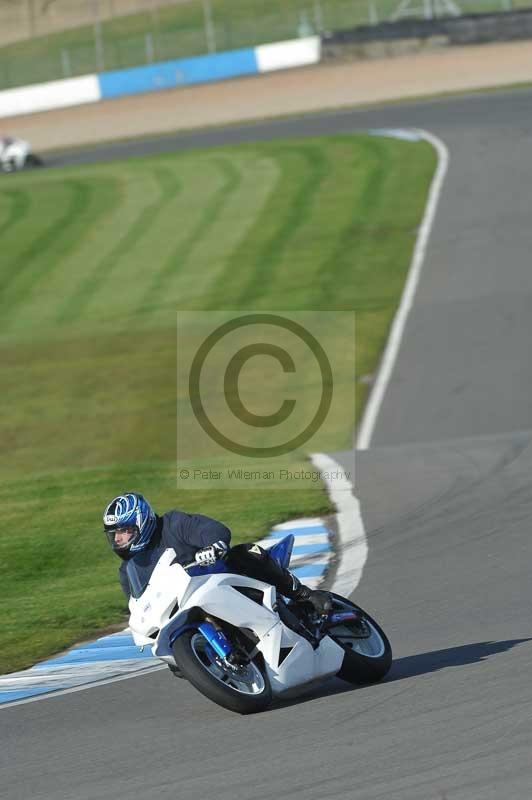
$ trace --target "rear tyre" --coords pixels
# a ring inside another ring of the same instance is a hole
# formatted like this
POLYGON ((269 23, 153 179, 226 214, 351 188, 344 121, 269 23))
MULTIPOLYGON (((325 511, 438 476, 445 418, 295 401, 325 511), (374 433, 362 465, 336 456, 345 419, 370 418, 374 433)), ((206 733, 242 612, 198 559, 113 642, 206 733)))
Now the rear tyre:
POLYGON ((173 654, 179 669, 195 688, 218 705, 240 714, 248 714, 257 713, 266 709, 272 701, 272 693, 267 674, 257 659, 242 667, 227 665, 224 660, 218 657, 199 630, 185 631, 173 644, 173 654))
POLYGON ((25 163, 25 167, 29 168, 38 167, 42 167, 43 163, 42 159, 38 156, 34 154, 29 154, 26 159, 25 163))
POLYGON ((385 633, 375 620, 360 607, 348 600, 331 592, 333 600, 333 609, 337 611, 344 610, 348 607, 358 611, 360 616, 356 622, 344 622, 330 629, 329 637, 343 648, 345 652, 344 659, 338 677, 350 683, 361 685, 380 681, 389 671, 392 661, 392 651, 390 643, 385 633))

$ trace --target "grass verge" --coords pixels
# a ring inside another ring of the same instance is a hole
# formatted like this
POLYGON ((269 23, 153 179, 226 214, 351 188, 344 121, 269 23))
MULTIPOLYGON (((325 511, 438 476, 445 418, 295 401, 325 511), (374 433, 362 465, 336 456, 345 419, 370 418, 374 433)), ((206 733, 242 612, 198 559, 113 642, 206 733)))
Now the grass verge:
MULTIPOLYGON (((213 515, 231 525, 235 542, 263 535, 273 523, 298 515, 323 513, 330 505, 321 487, 224 491, 175 489, 176 389, 176 310, 255 309, 334 311, 353 310, 357 313, 356 369, 361 377, 374 371, 404 283, 436 158, 429 145, 367 136, 335 136, 198 150, 90 167, 79 167, 10 176, 0 187, 0 233, 2 240, 0 319, 0 348, 3 365, 0 430, 6 456, 0 467, 4 523, 0 539, 0 577, 8 602, 3 615, 1 672, 23 667, 119 619, 124 604, 116 579, 117 565, 100 530, 101 508, 113 494, 129 489, 143 491, 159 511, 176 506, 213 515)), ((334 446, 348 446, 355 417, 354 408, 335 432, 334 446)), ((367 383, 356 384, 357 408, 363 405, 367 383)), ((306 453, 297 451, 287 461, 301 465, 306 453)))

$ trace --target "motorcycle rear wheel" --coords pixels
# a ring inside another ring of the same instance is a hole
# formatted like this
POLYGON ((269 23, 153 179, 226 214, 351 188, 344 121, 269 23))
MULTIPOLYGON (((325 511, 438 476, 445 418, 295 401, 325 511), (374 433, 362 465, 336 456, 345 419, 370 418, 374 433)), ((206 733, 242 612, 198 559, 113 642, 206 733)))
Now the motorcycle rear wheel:
POLYGON ((328 635, 345 650, 344 659, 338 677, 350 683, 361 685, 377 682, 383 679, 388 672, 392 662, 392 649, 386 634, 374 619, 358 605, 338 595, 331 593, 336 610, 340 610, 341 606, 353 608, 359 612, 362 624, 344 622, 330 629, 328 635), (363 637, 359 635, 361 631, 365 631, 368 635, 363 637))
POLYGON ((196 630, 188 631, 183 633, 173 644, 173 654, 179 668, 183 674, 195 688, 215 703, 237 713, 244 714, 257 713, 266 709, 272 701, 272 693, 267 674, 257 659, 250 661, 248 665, 241 667, 231 667, 215 654, 202 634, 196 630))
POLYGON ((26 158, 25 167, 30 168, 43 166, 43 162, 40 157, 30 152, 26 158))

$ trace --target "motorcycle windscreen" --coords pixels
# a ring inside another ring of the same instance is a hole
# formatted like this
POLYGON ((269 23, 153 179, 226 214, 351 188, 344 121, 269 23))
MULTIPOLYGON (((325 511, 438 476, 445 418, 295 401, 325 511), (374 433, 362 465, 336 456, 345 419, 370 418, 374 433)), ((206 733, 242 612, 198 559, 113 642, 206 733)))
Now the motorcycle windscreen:
POLYGON ((160 558, 166 548, 159 546, 157 547, 136 553, 128 560, 126 570, 132 598, 138 599, 143 594, 147 587, 152 573, 160 558))
POLYGON ((283 568, 288 568, 290 561, 295 539, 293 534, 289 534, 270 548, 268 550, 270 556, 283 568))

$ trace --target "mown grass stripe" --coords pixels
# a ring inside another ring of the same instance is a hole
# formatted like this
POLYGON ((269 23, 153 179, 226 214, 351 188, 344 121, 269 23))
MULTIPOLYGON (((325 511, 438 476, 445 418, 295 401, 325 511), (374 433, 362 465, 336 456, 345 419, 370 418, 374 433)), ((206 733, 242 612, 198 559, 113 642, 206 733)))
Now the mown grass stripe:
MULTIPOLYGON (((165 294, 168 284, 175 273, 186 269, 189 260, 195 248, 201 240, 208 237, 210 230, 218 218, 229 197, 238 190, 242 180, 242 175, 231 160, 219 158, 211 161, 225 178, 222 184, 207 203, 200 217, 183 241, 178 244, 159 270, 154 271, 152 280, 141 300, 140 307, 155 302, 158 297, 165 294)), ((177 306, 178 298, 175 298, 177 306)), ((210 265, 205 265, 207 269, 210 265)))
MULTIPOLYGON (((81 239, 87 236, 92 226, 96 225, 99 218, 108 211, 106 206, 99 203, 99 190, 103 179, 83 180, 76 179, 64 181, 70 193, 64 213, 24 250, 19 260, 19 267, 16 275, 3 294, 4 311, 1 319, 4 326, 15 313, 21 313, 17 305, 23 307, 29 295, 38 290, 39 280, 51 269, 56 269, 65 255, 77 248, 81 239)), ((105 179, 105 183, 109 186, 109 180, 105 179)))
MULTIPOLYGON (((42 238, 57 221, 61 216, 68 201, 69 189, 64 182, 58 182, 48 188, 44 183, 36 182, 29 183, 20 181, 21 190, 26 196, 26 201, 20 215, 12 227, 4 231, 2 239, 2 258, 0 262, 2 296, 12 281, 16 281, 21 268, 26 267, 22 262, 26 257, 29 245, 42 238)), ((17 181, 23 176, 16 176, 17 181)))
POLYGON ((236 307, 251 308, 259 297, 264 294, 263 288, 265 284, 275 285, 274 272, 297 229, 301 225, 326 172, 326 159, 323 153, 307 144, 298 149, 290 145, 282 144, 274 150, 274 157, 278 163, 282 177, 275 191, 241 244, 233 253, 227 268, 214 287, 215 296, 224 290, 230 292, 236 307))
POLYGON ((137 170, 128 166, 116 171, 111 167, 95 169, 96 174, 102 174, 116 179, 116 191, 102 192, 99 201, 100 205, 107 207, 107 213, 100 217, 97 228, 90 231, 88 236, 80 240, 79 247, 62 260, 57 269, 51 270, 40 283, 38 295, 34 295, 25 306, 25 314, 32 319, 32 326, 47 330, 47 336, 63 329, 56 324, 55 319, 60 310, 64 308, 87 276, 115 246, 117 241, 137 217, 140 208, 145 207, 157 196, 157 189, 154 182, 143 173, 139 179, 137 170), (79 267, 80 263, 84 265, 83 271, 79 267))
POLYGON ((14 226, 23 221, 27 214, 30 204, 30 195, 28 190, 17 189, 15 190, 7 190, 2 193, 9 199, 9 210, 5 220, 0 226, 0 235, 4 234, 4 232, 12 230, 14 226))
POLYGON ((116 320, 116 329, 129 330, 131 326, 162 327, 175 325, 175 304, 172 300, 171 293, 165 293, 154 305, 149 305, 142 299, 155 275, 167 261, 180 242, 188 238, 190 230, 196 226, 197 221, 204 211, 206 204, 222 183, 222 178, 218 170, 214 170, 210 158, 204 157, 200 159, 180 158, 160 163, 164 169, 175 173, 183 189, 162 207, 154 220, 147 226, 146 235, 142 237, 128 256, 121 258, 87 308, 87 322, 93 322, 99 318, 107 296, 126 295, 128 302, 121 304, 121 315, 116 320))
POLYGON ((111 252, 88 274, 73 296, 69 297, 67 301, 56 317, 56 321, 60 324, 82 316, 85 310, 94 296, 109 277, 121 259, 125 258, 142 239, 149 234, 151 225, 155 222, 160 213, 175 197, 182 190, 182 184, 172 172, 162 167, 157 166, 151 169, 159 187, 159 198, 146 208, 142 209, 136 221, 118 242, 111 252))
POLYGON ((239 295, 239 302, 242 307, 252 307, 255 300, 262 294, 264 282, 276 283, 276 272, 289 245, 299 229, 304 223, 311 208, 315 197, 327 173, 327 159, 322 149, 307 145, 300 148, 287 148, 287 153, 303 158, 306 163, 307 170, 296 189, 293 199, 286 213, 280 220, 280 224, 272 237, 265 243, 257 258, 256 269, 250 272, 249 280, 239 295))
POLYGON ((361 178, 361 184, 354 196, 355 201, 350 209, 348 223, 338 234, 332 249, 323 263, 316 277, 324 307, 333 307, 338 300, 338 292, 337 281, 347 278, 346 271, 349 269, 351 280, 345 280, 346 291, 339 308, 359 308, 355 291, 361 286, 360 274, 366 271, 371 261, 363 259, 363 251, 370 246, 377 246, 381 232, 375 224, 376 207, 381 200, 384 177, 389 167, 386 149, 381 146, 381 141, 375 137, 361 140, 360 145, 366 156, 364 160, 367 167, 365 174, 361 178))
MULTIPOLYGON (((242 175, 237 190, 226 196, 220 212, 209 226, 208 235, 201 235, 196 242, 184 268, 173 270, 169 276, 164 293, 154 296, 152 301, 144 300, 142 305, 137 306, 136 323, 148 327, 166 325, 177 308, 202 309, 209 307, 209 299, 223 273, 233 262, 233 254, 252 228, 266 204, 275 192, 279 179, 279 171, 276 161, 260 152, 256 153, 251 147, 239 148, 238 156, 231 152, 231 160, 242 175)), ((206 200, 217 191, 214 186, 206 200)))

